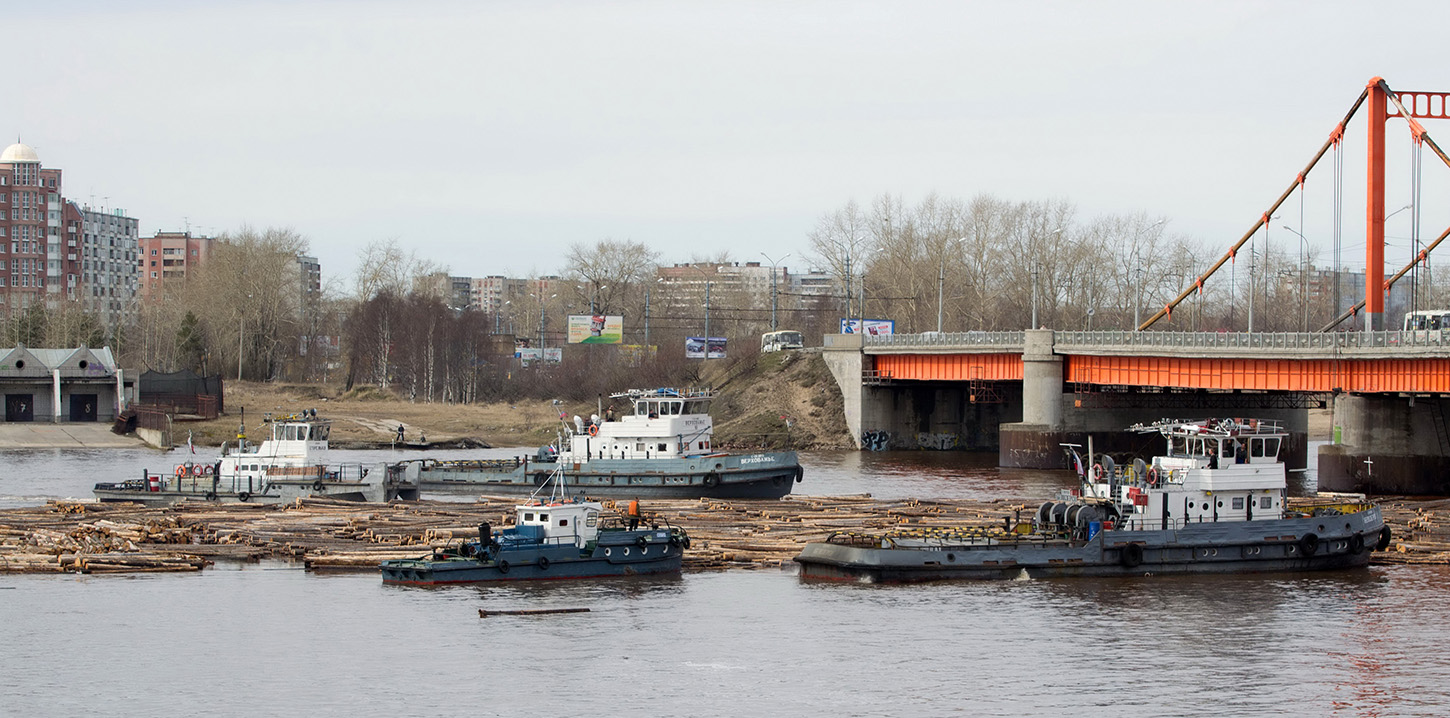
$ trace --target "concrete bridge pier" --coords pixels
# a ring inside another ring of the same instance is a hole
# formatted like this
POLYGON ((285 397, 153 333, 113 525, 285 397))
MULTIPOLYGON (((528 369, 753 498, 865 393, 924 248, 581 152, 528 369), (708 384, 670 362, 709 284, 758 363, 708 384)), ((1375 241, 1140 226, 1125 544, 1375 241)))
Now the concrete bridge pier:
POLYGON ((999 465, 1005 467, 1055 469, 1068 467, 1068 459, 1060 444, 1071 440, 1064 422, 1064 378, 1062 357, 1054 353, 1054 332, 1050 330, 1026 330, 1024 334, 1022 400, 1022 422, 1000 426, 999 465))
POLYGON ((1450 495, 1450 405, 1450 399, 1441 396, 1423 397, 1341 394, 1335 397, 1333 405, 1334 444, 1321 447, 1318 456, 1318 481, 1320 490, 1383 494, 1450 495))

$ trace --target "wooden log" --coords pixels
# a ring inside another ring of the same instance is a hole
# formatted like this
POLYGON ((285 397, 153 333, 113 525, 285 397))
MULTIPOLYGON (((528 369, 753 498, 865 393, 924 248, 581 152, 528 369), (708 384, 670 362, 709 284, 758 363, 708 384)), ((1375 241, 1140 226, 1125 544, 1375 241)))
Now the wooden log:
POLYGON ((555 608, 553 609, 496 610, 479 609, 479 617, 483 618, 491 616, 503 615, 524 616, 582 613, 590 612, 591 608, 555 608))

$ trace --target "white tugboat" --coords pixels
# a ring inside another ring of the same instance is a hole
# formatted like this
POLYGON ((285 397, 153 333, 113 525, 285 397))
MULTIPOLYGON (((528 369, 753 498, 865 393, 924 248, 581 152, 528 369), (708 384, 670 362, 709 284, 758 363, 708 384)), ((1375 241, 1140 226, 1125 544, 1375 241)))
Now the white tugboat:
POLYGON ((629 401, 632 410, 615 420, 576 417, 572 426, 566 424, 557 444, 540 448, 533 456, 499 460, 405 462, 392 467, 401 482, 418 485, 422 490, 527 495, 545 483, 556 466, 567 468, 571 489, 593 496, 627 498, 779 498, 791 492, 794 483, 801 480, 802 470, 794 451, 768 451, 740 454, 717 451, 712 444, 713 422, 708 410, 714 395, 710 390, 650 389, 616 393, 610 398, 629 401))
POLYGON ((1043 503, 1031 520, 993 531, 975 530, 889 533, 878 535, 836 533, 825 542, 808 544, 796 559, 805 578, 894 582, 963 578, 984 579, 1316 570, 1367 566, 1370 551, 1387 547, 1391 537, 1378 508, 1358 496, 1291 510, 1286 505, 1286 469, 1278 457, 1286 432, 1273 421, 1229 419, 1159 422, 1129 430, 1160 433, 1168 440, 1167 454, 1119 468, 1108 458, 1087 465, 1071 446, 1082 487, 1063 500, 1043 503))
POLYGON ((329 465, 327 459, 331 421, 317 418, 315 411, 263 419, 271 434, 259 444, 250 443, 240 435, 234 446, 222 445, 222 455, 211 463, 189 461, 177 465, 171 475, 144 474, 142 478, 116 483, 96 483, 93 493, 102 502, 126 501, 165 506, 186 499, 227 502, 282 503, 304 496, 325 496, 342 500, 384 501, 396 498, 417 499, 417 488, 384 479, 388 474, 385 466, 329 465))

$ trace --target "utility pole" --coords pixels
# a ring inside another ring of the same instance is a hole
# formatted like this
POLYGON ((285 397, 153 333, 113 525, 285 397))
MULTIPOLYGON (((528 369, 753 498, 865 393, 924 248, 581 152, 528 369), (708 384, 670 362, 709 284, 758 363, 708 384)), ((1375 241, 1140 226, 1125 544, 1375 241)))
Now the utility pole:
POLYGON ((647 286, 645 293, 644 314, 644 338, 643 343, 646 348, 649 344, 649 323, 650 301, 650 290, 647 286))
POLYGON ((709 327, 710 321, 710 300, 711 282, 706 280, 705 289, 705 302, 704 306, 705 310, 704 325, 705 354, 704 359, 708 361, 709 357, 710 329, 709 327))
POLYGON ((770 325, 772 332, 778 328, 777 315, 778 302, 777 299, 777 264, 782 261, 791 256, 789 253, 783 256, 778 260, 773 259, 762 251, 761 255, 771 262, 771 321, 770 325))

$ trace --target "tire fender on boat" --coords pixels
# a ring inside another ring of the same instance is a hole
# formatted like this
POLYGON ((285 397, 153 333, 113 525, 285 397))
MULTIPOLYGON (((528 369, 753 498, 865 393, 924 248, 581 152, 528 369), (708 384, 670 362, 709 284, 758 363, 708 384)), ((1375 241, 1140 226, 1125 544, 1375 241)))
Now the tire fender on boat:
POLYGON ((1365 542, 1363 532, 1357 532, 1351 536, 1348 544, 1350 551, 1355 554, 1359 554, 1363 552, 1365 548, 1365 542))
POLYGON ((509 572, 510 568, 509 561, 500 559, 497 563, 497 568, 500 572, 505 574, 509 572))
POLYGON ((1144 551, 1142 544, 1132 543, 1119 548, 1119 558, 1121 565, 1127 568, 1135 568, 1142 564, 1144 551))
POLYGON ((1392 534, 1391 530, 1387 525, 1380 530, 1378 539, 1375 545, 1375 551, 1382 551, 1389 547, 1392 540, 1392 534))
POLYGON ((538 568, 542 571, 548 569, 550 565, 550 561, 547 556, 540 556, 537 560, 537 564, 538 568))
POLYGON ((1299 546, 1303 555, 1307 557, 1315 555, 1318 550, 1320 541, 1316 533, 1310 532, 1301 537, 1299 541, 1299 546))
POLYGON ((719 485, 720 481, 720 475, 716 472, 712 471, 704 475, 703 482, 704 486, 708 488, 713 488, 719 485))
POLYGON ((638 536, 635 541, 635 544, 641 548, 647 547, 648 543, 648 539, 644 536, 638 536))
POLYGON ((312 486, 312 490, 316 492, 320 492, 324 491, 324 483, 320 480, 315 480, 312 486))
POLYGON ((795 482, 800 483, 803 479, 803 467, 797 466, 795 470, 794 477, 795 482))
POLYGON ((214 492, 207 492, 205 495, 205 499, 208 501, 217 501, 217 494, 214 492))
POLYGON ((251 497, 250 492, 242 491, 237 494, 237 497, 240 502, 247 502, 251 497))

